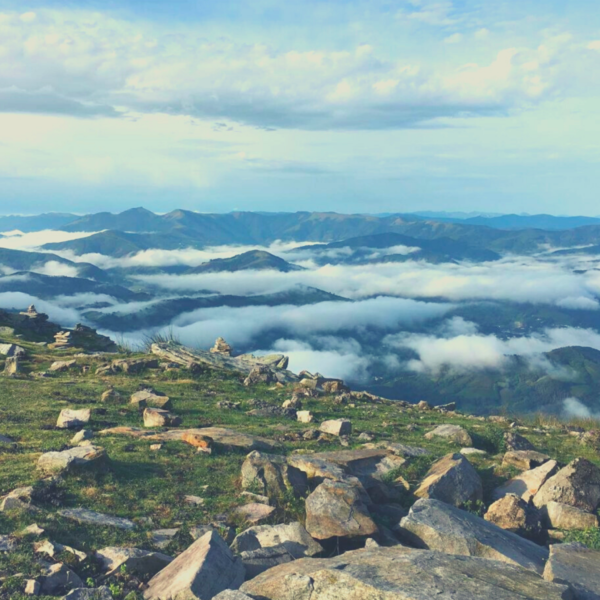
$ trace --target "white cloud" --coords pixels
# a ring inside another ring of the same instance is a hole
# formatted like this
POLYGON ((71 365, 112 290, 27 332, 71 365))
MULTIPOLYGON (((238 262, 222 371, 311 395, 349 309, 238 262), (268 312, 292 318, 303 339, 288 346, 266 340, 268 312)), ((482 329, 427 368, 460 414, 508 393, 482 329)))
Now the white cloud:
POLYGON ((78 277, 79 273, 79 269, 75 266, 64 264, 54 260, 46 262, 42 265, 29 269, 33 272, 49 276, 62 277, 78 277))
POLYGON ((0 248, 14 249, 19 250, 35 250, 48 243, 56 243, 88 237, 94 233, 84 232, 77 232, 73 233, 54 230, 45 230, 29 233, 23 233, 19 231, 4 232, 5 237, 0 237, 0 248))
POLYGON ((474 34, 475 39, 480 40, 484 40, 488 38, 490 34, 490 31, 486 28, 482 28, 478 30, 477 30, 474 34))
POLYGON ((447 44, 457 44, 461 42, 463 38, 463 35, 459 33, 455 33, 442 40, 447 44))
POLYGON ((600 413, 594 413, 584 404, 578 399, 574 397, 570 397, 563 401, 563 415, 567 418, 591 418, 600 419, 600 413))
POLYGON ((77 310, 66 307, 64 308, 52 302, 45 301, 33 296, 19 292, 5 292, 0 294, 0 308, 4 309, 21 311, 26 309, 29 305, 34 304, 39 312, 43 312, 49 315, 51 321, 67 327, 72 326, 80 321, 80 316, 77 310))
POLYGON ((587 48, 592 50, 596 50, 600 51, 600 40, 595 40, 597 41, 593 41, 588 44, 587 48))

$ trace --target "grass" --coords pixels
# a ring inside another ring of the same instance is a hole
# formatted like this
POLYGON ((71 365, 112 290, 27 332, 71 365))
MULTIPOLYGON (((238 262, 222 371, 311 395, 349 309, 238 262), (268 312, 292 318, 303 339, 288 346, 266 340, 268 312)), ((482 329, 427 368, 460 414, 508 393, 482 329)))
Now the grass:
MULTIPOLYGON (((176 555, 192 541, 187 533, 194 525, 231 521, 241 530, 246 525, 232 516, 235 508, 244 502, 240 495, 240 469, 245 457, 244 452, 215 452, 211 455, 197 453, 193 447, 180 442, 166 442, 158 452, 150 450, 151 441, 120 436, 96 436, 95 441, 106 449, 109 457, 107 468, 93 472, 69 474, 52 487, 40 489, 36 503, 42 510, 38 513, 0 513, 0 534, 17 534, 33 522, 45 529, 44 537, 90 553, 107 545, 136 546, 154 550, 149 535, 155 529, 180 527, 180 534, 165 551, 176 555), (81 507, 134 520, 139 526, 133 532, 79 525, 57 516, 57 507, 81 507), (183 502, 186 495, 198 495, 205 499, 204 506, 192 506, 183 502)), ((192 373, 184 369, 166 373, 156 369, 135 375, 95 376, 95 369, 105 361, 100 357, 78 357, 78 370, 42 378, 0 379, 0 433, 16 440, 16 445, 0 447, 0 494, 37 482, 40 477, 35 465, 41 453, 68 447, 73 433, 54 428, 61 408, 92 408, 90 428, 96 432, 113 426, 142 426, 142 416, 128 401, 130 395, 141 387, 150 386, 170 397, 184 427, 222 426, 276 440, 280 454, 289 454, 295 450, 316 451, 340 450, 339 442, 303 441, 302 434, 309 426, 290 420, 247 416, 253 398, 278 406, 292 395, 292 388, 243 387, 241 377, 231 373, 212 371, 192 373), (101 393, 112 386, 121 394, 121 402, 100 403, 101 393), (223 410, 216 405, 221 401, 240 402, 241 410, 223 410), (90 368, 85 374, 81 370, 82 365, 90 368)), ((477 446, 489 454, 470 458, 483 479, 486 502, 492 489, 515 473, 501 466, 501 456, 505 449, 503 435, 509 424, 401 407, 397 402, 377 404, 356 401, 353 405, 340 405, 327 396, 316 399, 303 399, 304 408, 315 414, 315 422, 343 417, 351 419, 355 434, 368 430, 379 441, 390 441, 427 448, 432 454, 412 458, 386 478, 390 480, 402 475, 412 487, 402 502, 407 506, 414 500, 412 493, 433 462, 442 455, 460 449, 440 439, 426 440, 424 434, 443 422, 465 426, 477 446)), ((538 449, 565 464, 579 455, 599 463, 597 449, 584 445, 567 433, 562 422, 526 420, 522 432, 538 449)), ((16 552, 0 555, 0 575, 9 576, 0 585, 0 599, 22 600, 23 579, 36 576, 40 568, 31 550, 31 539, 21 537, 16 552)), ((18 340, 31 353, 24 373, 46 371, 54 360, 72 357, 77 350, 53 351, 18 340)), ((304 519, 304 500, 288 496, 279 499, 273 523, 304 519)), ((131 599, 133 582, 122 574, 114 582, 116 600, 131 599)), ((91 562, 75 568, 84 581, 98 576, 91 562)), ((598 532, 572 533, 598 548, 598 532)), ((121 357, 136 357, 144 354, 127 350, 121 357)), ((361 447, 354 434, 350 448, 361 447)))

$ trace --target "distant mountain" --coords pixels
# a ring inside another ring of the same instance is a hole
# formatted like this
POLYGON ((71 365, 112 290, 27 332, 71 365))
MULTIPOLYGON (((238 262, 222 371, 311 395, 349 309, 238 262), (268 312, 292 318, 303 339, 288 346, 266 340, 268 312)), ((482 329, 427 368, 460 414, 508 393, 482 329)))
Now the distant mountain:
POLYGON ((130 311, 125 308, 120 312, 112 312, 108 309, 101 311, 89 311, 84 314, 85 318, 96 326, 108 331, 122 332, 142 330, 165 326, 172 322, 174 318, 186 313, 201 309, 221 307, 276 306, 289 305, 298 306, 328 302, 350 302, 346 299, 319 289, 301 285, 297 285, 288 290, 278 293, 250 296, 222 295, 214 294, 198 297, 185 297, 165 299, 154 302, 143 308, 130 311))
POLYGON ((494 369, 469 371, 457 373, 449 369, 435 376, 407 371, 403 371, 395 378, 367 388, 371 391, 391 398, 402 399, 410 398, 426 400, 434 404, 456 401, 460 410, 477 414, 497 414, 505 411, 512 414, 542 412, 553 414, 563 414, 565 398, 576 397, 593 411, 598 411, 598 399, 600 395, 600 351, 585 347, 565 347, 547 353, 543 355, 551 369, 542 369, 534 363, 520 356, 512 357, 511 365, 501 370, 494 369))
POLYGON ((92 264, 84 263, 77 263, 66 259, 52 253, 31 252, 11 249, 0 248, 0 267, 6 267, 11 270, 18 271, 32 271, 45 269, 47 264, 52 262, 67 266, 73 269, 76 269, 77 277, 92 279, 99 282, 108 282, 112 280, 111 276, 101 269, 92 264))
POLYGON ((43 299, 49 299, 59 296, 72 296, 78 294, 101 294, 110 296, 123 302, 150 300, 150 296, 143 293, 136 293, 122 286, 96 282, 88 279, 59 276, 49 276, 36 273, 23 271, 0 277, 0 292, 19 292, 43 299))
POLYGON ((420 239, 402 234, 386 232, 384 233, 357 237, 324 245, 308 245, 295 250, 305 252, 322 264, 329 263, 350 263, 403 262, 407 260, 422 260, 435 263, 455 262, 465 260, 476 262, 493 261, 501 258, 499 254, 490 250, 474 247, 460 241, 444 237, 432 240, 420 239), (393 252, 402 247, 409 249, 404 252, 393 252), (388 250, 391 252, 373 252, 373 250, 388 250), (343 253, 343 249, 350 249, 352 253, 343 253), (341 250, 337 254, 334 250, 341 250))
POLYGON ((67 224, 79 218, 77 215, 65 213, 47 213, 43 214, 30 216, 11 215, 5 216, 0 216, 0 232, 12 231, 17 230, 27 233, 45 230, 57 229, 61 229, 67 224))
POLYGON ((289 272, 303 270, 302 267, 292 264, 266 251, 253 250, 229 258, 221 259, 215 259, 187 271, 188 274, 223 272, 233 272, 245 270, 275 270, 281 272, 289 272))
POLYGON ((142 207, 138 207, 116 214, 105 212, 80 217, 61 227, 61 230, 72 232, 96 232, 109 229, 117 230, 127 232, 148 232, 165 231, 161 217, 142 207))

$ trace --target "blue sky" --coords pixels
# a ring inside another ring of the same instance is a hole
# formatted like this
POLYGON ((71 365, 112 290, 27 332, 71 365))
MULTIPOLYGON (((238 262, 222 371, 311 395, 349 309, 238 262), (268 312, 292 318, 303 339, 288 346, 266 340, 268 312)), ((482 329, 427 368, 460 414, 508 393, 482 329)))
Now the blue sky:
POLYGON ((116 210, 142 205, 160 212, 180 207, 202 211, 255 210, 335 210, 341 212, 377 212, 431 210, 600 214, 597 201, 600 179, 600 15, 590 0, 575 1, 373 0, 286 1, 110 0, 0 2, 0 213, 116 210))

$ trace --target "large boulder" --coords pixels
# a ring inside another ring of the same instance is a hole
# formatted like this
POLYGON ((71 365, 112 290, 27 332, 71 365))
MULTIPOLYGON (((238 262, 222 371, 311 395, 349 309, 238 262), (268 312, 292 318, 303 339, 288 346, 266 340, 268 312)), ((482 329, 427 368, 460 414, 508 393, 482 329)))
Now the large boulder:
POLYGON ((536 506, 541 507, 552 501, 572 506, 588 512, 594 512, 600 504, 600 469, 586 459, 577 458, 545 482, 534 496, 534 502, 536 506))
POLYGON ((582 510, 568 505, 551 501, 541 508, 541 512, 544 524, 549 529, 574 530, 580 530, 598 527, 598 519, 597 515, 582 510))
POLYGON ((303 559, 270 569, 242 586, 241 591, 261 600, 429 600, 433 598, 444 600, 568 600, 572 597, 567 586, 548 583, 531 571, 500 562, 395 546, 353 551, 331 559, 303 559))
POLYGON ((144 600, 210 600, 219 593, 227 589, 237 589, 244 582, 245 572, 241 559, 235 557, 221 537, 214 531, 209 531, 195 542, 166 567, 151 579, 144 593, 144 600))
POLYGON ((461 506, 468 502, 481 501, 483 493, 481 479, 469 461, 462 454, 456 453, 447 455, 433 464, 422 483, 415 492, 416 496, 422 498, 433 498, 457 506, 461 506))
POLYGON ((503 466, 511 466, 521 470, 530 470, 542 465, 550 459, 550 457, 542 453, 531 450, 515 450, 506 452, 503 458, 503 466))
POLYGON ((501 528, 527 538, 535 540, 540 538, 542 530, 541 516, 539 512, 532 504, 513 494, 508 494, 491 505, 483 518, 501 528))
POLYGON ((76 588, 82 588, 84 584, 77 574, 62 563, 57 563, 48 566, 42 570, 41 590, 42 594, 53 595, 64 590, 70 590, 76 588))
POLYGON ((73 360, 61 361, 56 361, 51 364, 48 370, 51 372, 64 372, 75 366, 76 366, 77 362, 74 358, 73 360))
POLYGON ((322 422, 319 428, 320 432, 335 436, 344 436, 352 434, 352 425, 350 421, 346 419, 337 419, 335 420, 330 420, 322 422))
POLYGON ((90 409, 83 409, 77 410, 67 409, 63 409, 60 414, 57 421, 57 428, 64 429, 74 429, 82 427, 90 421, 91 413, 90 409))
POLYGON ((413 505, 408 515, 401 522, 402 536, 416 546, 453 554, 486 558, 521 566, 541 574, 549 551, 529 541, 520 537, 468 512, 459 509, 440 501, 422 498, 413 505))
POLYGON ((244 490, 256 490, 271 497, 283 496, 289 490, 299 497, 305 494, 308 490, 308 483, 306 474, 299 469, 289 464, 285 457, 253 451, 246 457, 241 470, 241 483, 244 490))
POLYGON ((85 469, 99 466, 105 463, 107 456, 105 449, 101 447, 92 445, 80 446, 57 452, 49 452, 41 455, 37 463, 37 468, 46 473, 57 474, 77 469, 85 469))
POLYGON ((109 576, 117 572, 124 564, 128 573, 139 575, 148 575, 152 576, 168 565, 173 560, 170 556, 157 552, 152 552, 137 548, 115 547, 107 547, 96 551, 96 558, 104 572, 109 576))
POLYGON ((464 447, 469 447, 473 446, 473 440, 467 431, 461 426, 449 424, 438 425, 434 430, 428 432, 425 436, 425 438, 431 440, 437 437, 441 438, 464 447))
POLYGON ((360 484, 344 481, 335 481, 327 479, 308 496, 305 503, 306 511, 306 529, 313 538, 320 540, 324 540, 336 537, 354 538, 359 537, 369 537, 377 532, 378 528, 372 519, 367 507, 363 501, 363 493, 360 484))
POLYGON ((153 390, 149 389, 146 389, 135 392, 130 398, 130 403, 141 409, 142 408, 150 407, 168 410, 172 409, 172 403, 169 397, 165 395, 159 394, 153 390))
POLYGON ((526 471, 504 483, 493 491, 493 499, 497 500, 508 494, 514 494, 527 501, 533 498, 545 481, 556 473, 559 469, 557 461, 551 460, 534 469, 526 471))
POLYGON ((580 543, 551 545, 549 557, 543 575, 545 580, 557 583, 570 585, 574 593, 574 600, 598 600, 600 596, 600 552, 589 549, 580 543))
POLYGON ((298 521, 287 524, 280 524, 273 526, 266 525, 249 528, 238 535, 233 542, 231 546, 232 551, 239 553, 280 546, 284 546, 288 554, 295 559, 314 556, 323 551, 322 546, 310 536, 305 528, 298 521))

